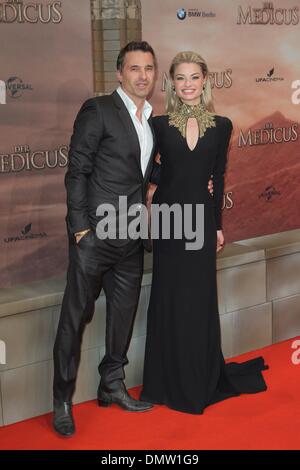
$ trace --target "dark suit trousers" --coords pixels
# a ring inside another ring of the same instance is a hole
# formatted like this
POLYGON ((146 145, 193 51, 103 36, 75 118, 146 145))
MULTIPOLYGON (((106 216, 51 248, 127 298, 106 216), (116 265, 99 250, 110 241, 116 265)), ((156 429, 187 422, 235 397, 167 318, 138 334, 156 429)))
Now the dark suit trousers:
POLYGON ((99 366, 99 372, 101 376, 101 382, 106 389, 111 390, 124 378, 124 366, 128 363, 127 354, 139 297, 143 268, 143 248, 140 240, 131 240, 124 246, 113 246, 105 240, 99 240, 93 231, 86 234, 77 245, 74 239, 70 240, 69 253, 69 264, 66 287, 63 300, 60 319, 54 349, 54 398, 63 401, 71 400, 75 389, 75 385, 80 358, 81 341, 85 326, 93 317, 95 301, 99 296, 102 286, 105 292, 107 305, 106 320, 106 353, 99 366))

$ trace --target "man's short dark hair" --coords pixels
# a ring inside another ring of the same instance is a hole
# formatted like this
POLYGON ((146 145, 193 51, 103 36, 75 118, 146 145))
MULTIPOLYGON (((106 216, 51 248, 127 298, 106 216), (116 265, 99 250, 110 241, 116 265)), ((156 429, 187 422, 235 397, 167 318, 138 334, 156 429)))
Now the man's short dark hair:
POLYGON ((122 71, 124 66, 125 57, 126 53, 134 51, 141 51, 146 53, 148 52, 152 54, 154 61, 155 68, 157 65, 157 63, 155 54, 153 48, 145 41, 137 42, 139 41, 131 41, 133 42, 129 42, 126 46, 121 49, 117 59, 117 70, 122 71))

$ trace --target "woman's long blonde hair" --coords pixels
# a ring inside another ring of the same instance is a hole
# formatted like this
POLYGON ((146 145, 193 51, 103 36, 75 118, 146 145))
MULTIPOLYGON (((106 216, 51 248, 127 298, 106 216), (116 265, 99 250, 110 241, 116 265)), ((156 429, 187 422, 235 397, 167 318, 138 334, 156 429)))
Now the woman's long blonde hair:
POLYGON ((181 103, 181 100, 177 96, 174 89, 171 79, 174 80, 175 72, 176 67, 180 64, 185 63, 194 63, 199 65, 206 80, 201 97, 201 102, 205 107, 208 111, 214 113, 214 108, 212 94, 211 85, 209 77, 209 73, 207 65, 204 59, 198 54, 194 52, 190 51, 185 51, 177 54, 172 61, 169 71, 170 78, 166 82, 166 112, 172 112, 177 110, 181 103))

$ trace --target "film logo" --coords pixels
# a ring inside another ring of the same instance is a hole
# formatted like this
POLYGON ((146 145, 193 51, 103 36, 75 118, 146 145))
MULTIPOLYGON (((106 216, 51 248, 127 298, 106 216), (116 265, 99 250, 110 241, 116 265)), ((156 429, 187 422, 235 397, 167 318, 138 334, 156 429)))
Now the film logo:
POLYGON ((263 6, 261 8, 257 8, 249 6, 244 10, 242 6, 238 6, 237 25, 243 25, 247 24, 252 25, 279 25, 296 26, 299 22, 299 7, 297 6, 290 8, 275 8, 272 2, 263 2, 263 6))
POLYGON ((283 81, 284 79, 285 78, 274 75, 275 68, 274 67, 268 71, 264 77, 257 77, 256 80, 257 83, 263 83, 272 82, 283 81))
POLYGON ((10 98, 14 99, 19 98, 23 95, 24 92, 31 91, 33 90, 32 84, 24 82, 21 78, 14 76, 10 77, 6 80, 6 86, 7 94, 10 98))
POLYGON ((19 234, 12 236, 11 236, 4 238, 4 242, 6 243, 10 243, 14 242, 25 241, 40 238, 44 238, 48 236, 46 232, 33 233, 31 230, 32 228, 32 223, 28 223, 22 230, 21 229, 19 234))
POLYGON ((38 150, 32 151, 28 145, 19 145, 14 147, 13 153, 0 154, 0 173, 16 173, 26 171, 50 169, 54 169, 59 167, 66 168, 68 161, 68 150, 70 148, 66 145, 62 145, 55 149, 49 150, 38 150))
POLYGON ((47 4, 35 2, 26 2, 22 0, 8 0, 3 2, 0 1, 0 23, 4 23, 8 24, 15 23, 41 23, 46 24, 51 23, 56 24, 62 22, 63 16, 61 9, 62 9, 62 1, 55 1, 47 3, 47 4))
POLYGON ((16 76, 12 76, 5 81, 0 79, 0 104, 6 104, 7 100, 7 97, 14 99, 18 99, 22 96, 24 92, 30 91, 34 90, 31 84, 25 82, 20 78, 16 76))
POLYGON ((298 140, 298 128, 299 124, 296 122, 287 127, 281 126, 276 126, 271 122, 266 122, 263 128, 258 129, 254 129, 250 128, 247 132, 243 132, 243 130, 240 130, 238 140, 238 148, 249 146, 273 144, 280 144, 286 142, 294 142, 298 140))
MULTIPOLYGON (((219 89, 226 88, 224 89, 231 88, 233 84, 233 80, 232 75, 233 72, 231 68, 227 68, 229 69, 218 71, 213 71, 209 73, 209 77, 211 85, 212 88, 219 89)), ((162 76, 162 80, 161 91, 165 92, 166 90, 167 84, 169 80, 168 75, 165 71, 162 76)))

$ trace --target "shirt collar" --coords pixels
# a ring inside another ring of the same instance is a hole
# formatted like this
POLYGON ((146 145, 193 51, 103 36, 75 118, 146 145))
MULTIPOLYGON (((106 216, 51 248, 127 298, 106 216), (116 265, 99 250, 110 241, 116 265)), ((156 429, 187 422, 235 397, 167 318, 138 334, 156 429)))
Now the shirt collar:
MULTIPOLYGON (((129 112, 135 115, 137 110, 137 108, 134 102, 124 91, 120 85, 116 90, 124 103, 129 112)), ((152 112, 152 108, 151 104, 147 101, 145 101, 143 109, 143 113, 145 116, 147 120, 148 120, 152 112)))

